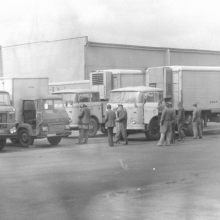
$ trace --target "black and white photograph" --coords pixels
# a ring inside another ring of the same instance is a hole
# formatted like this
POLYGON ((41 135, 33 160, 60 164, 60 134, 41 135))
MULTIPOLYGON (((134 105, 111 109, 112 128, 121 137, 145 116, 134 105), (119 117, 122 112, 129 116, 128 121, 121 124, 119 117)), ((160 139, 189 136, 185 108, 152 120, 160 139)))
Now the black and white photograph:
POLYGON ((0 0, 0 184, 0 220, 220 220, 220 65, 220 1, 215 0, 77 0, 0 0))

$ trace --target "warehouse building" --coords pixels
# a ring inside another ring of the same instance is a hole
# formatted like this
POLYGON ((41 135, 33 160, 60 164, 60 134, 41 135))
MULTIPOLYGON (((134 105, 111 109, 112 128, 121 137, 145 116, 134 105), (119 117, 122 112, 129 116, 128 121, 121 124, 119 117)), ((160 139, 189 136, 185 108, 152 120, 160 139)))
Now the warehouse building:
POLYGON ((0 76, 9 77, 25 77, 29 76, 36 77, 49 77, 50 82, 60 82, 67 81, 84 80, 89 78, 89 72, 102 69, 132 69, 145 70, 150 67, 169 65, 205 66, 220 66, 220 51, 214 51, 190 49, 167 48, 161 47, 136 46, 134 45, 114 44, 93 42, 89 41, 87 36, 51 41, 34 42, 26 44, 1 47, 0 56, 0 76))

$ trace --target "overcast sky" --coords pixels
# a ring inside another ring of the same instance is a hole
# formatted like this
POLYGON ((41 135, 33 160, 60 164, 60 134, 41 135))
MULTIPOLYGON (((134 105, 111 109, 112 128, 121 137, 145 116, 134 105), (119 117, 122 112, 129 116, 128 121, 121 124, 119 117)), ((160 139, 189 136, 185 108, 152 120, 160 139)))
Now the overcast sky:
POLYGON ((194 49, 220 50, 220 0, 0 0, 0 46, 7 46, 17 44, 48 40, 54 40, 70 38, 82 36, 87 36, 90 41, 109 43, 113 43, 162 47, 170 47, 194 49))

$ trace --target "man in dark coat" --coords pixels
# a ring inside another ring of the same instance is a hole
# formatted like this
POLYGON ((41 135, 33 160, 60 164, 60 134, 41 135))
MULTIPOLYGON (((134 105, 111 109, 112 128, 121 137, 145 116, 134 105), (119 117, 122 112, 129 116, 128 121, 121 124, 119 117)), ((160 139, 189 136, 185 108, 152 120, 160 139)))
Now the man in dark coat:
POLYGON ((123 138, 125 142, 124 146, 125 145, 128 145, 127 132, 126 133, 127 123, 127 111, 124 109, 122 104, 118 104, 118 119, 115 120, 119 122, 119 128, 118 133, 117 131, 115 138, 116 136, 116 140, 115 142, 116 144, 120 142, 121 137, 123 137, 123 138))
POLYGON ((107 105, 107 109, 105 117, 105 127, 107 128, 108 140, 109 146, 112 147, 114 146, 113 139, 113 129, 115 126, 116 115, 114 111, 112 110, 111 109, 111 105, 107 105))
POLYGON ((202 117, 201 110, 197 108, 197 104, 193 104, 193 108, 194 108, 192 120, 193 123, 193 127, 194 139, 197 139, 198 135, 200 139, 201 137, 202 139, 202 117))
POLYGON ((157 145, 162 147, 165 136, 166 136, 167 144, 168 145, 170 145, 171 140, 172 136, 172 124, 174 119, 174 115, 173 110, 169 108, 169 103, 166 103, 163 111, 161 117, 160 125, 160 130, 161 136, 159 141, 157 145))
POLYGON ((177 122, 179 137, 178 141, 185 141, 185 134, 183 130, 183 127, 185 123, 185 109, 183 107, 181 102, 179 102, 178 105, 179 108, 178 109, 177 122))
POLYGON ((89 125, 90 113, 90 109, 86 106, 88 105, 83 104, 82 109, 79 115, 78 116, 80 122, 79 127, 80 131, 79 132, 79 140, 78 144, 87 144, 88 142, 89 125), (83 141, 84 138, 84 143, 83 141))

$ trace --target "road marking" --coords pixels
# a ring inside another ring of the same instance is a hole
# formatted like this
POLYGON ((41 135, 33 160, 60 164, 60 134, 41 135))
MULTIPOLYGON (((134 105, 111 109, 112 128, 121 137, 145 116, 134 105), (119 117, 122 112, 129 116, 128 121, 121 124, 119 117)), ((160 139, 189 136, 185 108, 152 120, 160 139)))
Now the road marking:
POLYGON ((123 169, 128 170, 130 168, 126 165, 124 165, 122 159, 120 159, 120 162, 123 169))

